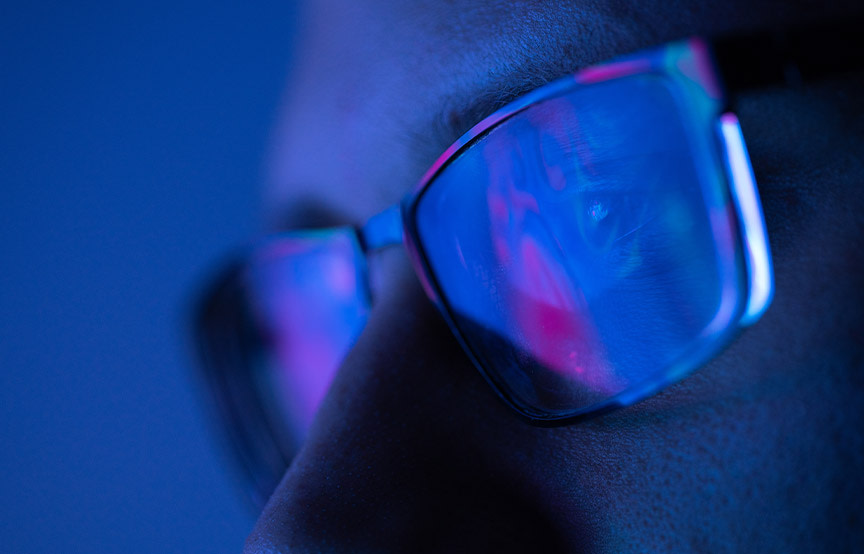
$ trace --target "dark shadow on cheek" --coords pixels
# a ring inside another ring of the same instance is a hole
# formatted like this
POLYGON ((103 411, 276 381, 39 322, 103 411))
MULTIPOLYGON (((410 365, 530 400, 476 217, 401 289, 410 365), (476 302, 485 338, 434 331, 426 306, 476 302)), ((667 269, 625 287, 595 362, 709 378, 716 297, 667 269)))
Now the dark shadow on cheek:
POLYGON ((465 448, 459 433, 450 433, 445 437, 419 429, 415 436, 390 436, 377 448, 344 453, 329 463, 317 463, 282 486, 278 519, 292 526, 289 544, 309 545, 339 551, 349 545, 352 552, 550 552, 594 551, 589 534, 573 537, 572 529, 565 535, 560 522, 574 519, 562 506, 562 513, 550 514, 549 499, 533 497, 524 482, 514 481, 512 473, 489 464, 488 457, 465 448))
POLYGON ((402 529, 412 529, 405 537, 405 551, 420 552, 567 552, 587 550, 588 544, 576 545, 566 544, 557 527, 536 506, 534 500, 519 493, 521 488, 497 477, 493 472, 472 465, 469 460, 461 467, 446 455, 429 457, 416 467, 418 484, 413 493, 414 497, 426 499, 411 522, 406 522, 402 529))
POLYGON ((388 434, 377 447, 349 449, 323 463, 317 458, 302 470, 291 475, 277 493, 275 514, 271 512, 268 533, 285 534, 284 544, 338 551, 365 552, 570 552, 593 551, 589 533, 579 534, 574 538, 572 528, 566 534, 561 522, 576 519, 562 507, 560 513, 550 513, 550 499, 536 497, 539 491, 526 490, 527 475, 513 477, 513 473, 489 463, 489 457, 464 448, 461 436, 440 437, 419 428, 414 436, 388 434))

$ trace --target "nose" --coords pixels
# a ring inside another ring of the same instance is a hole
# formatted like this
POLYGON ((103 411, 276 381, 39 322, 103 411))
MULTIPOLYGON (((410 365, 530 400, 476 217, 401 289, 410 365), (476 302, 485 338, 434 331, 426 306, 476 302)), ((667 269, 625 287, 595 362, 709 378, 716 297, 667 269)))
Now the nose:
POLYGON ((387 552, 564 551, 555 520, 539 491, 537 471, 525 466, 543 431, 526 426, 501 403, 479 375, 440 316, 425 297, 402 252, 386 252, 375 262, 387 277, 383 278, 367 328, 339 371, 314 421, 310 437, 277 488, 247 541, 245 552, 387 552))

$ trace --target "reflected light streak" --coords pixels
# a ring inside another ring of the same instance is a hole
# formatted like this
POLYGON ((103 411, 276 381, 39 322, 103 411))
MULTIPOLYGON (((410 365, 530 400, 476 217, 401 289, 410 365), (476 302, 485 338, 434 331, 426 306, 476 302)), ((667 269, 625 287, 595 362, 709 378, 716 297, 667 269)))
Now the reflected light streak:
POLYGON ((773 296, 773 271, 768 240, 761 206, 752 169, 744 140, 737 117, 731 113, 726 113, 720 117, 720 130, 725 143, 726 156, 732 179, 732 194, 742 223, 749 279, 749 296, 747 306, 740 325, 749 325, 756 321, 766 310, 773 296))

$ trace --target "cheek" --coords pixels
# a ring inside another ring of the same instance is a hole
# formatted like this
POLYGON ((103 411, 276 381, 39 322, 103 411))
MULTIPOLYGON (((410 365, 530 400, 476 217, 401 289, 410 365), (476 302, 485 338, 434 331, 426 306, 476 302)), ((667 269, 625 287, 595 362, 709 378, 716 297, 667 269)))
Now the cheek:
MULTIPOLYGON (((550 496, 575 514, 590 513, 598 523, 598 532, 608 540, 613 551, 649 544, 670 546, 669 540, 697 536, 706 542, 696 550, 713 551, 727 550, 732 536, 751 542, 738 545, 744 550, 761 543, 770 545, 776 532, 790 533, 802 519, 824 524, 849 509, 852 498, 842 507, 833 505, 837 479, 852 472, 859 434, 833 411, 825 409, 824 388, 811 389, 809 397, 795 386, 766 378, 740 391, 718 390, 723 397, 710 399, 710 391, 724 380, 695 376, 656 399, 636 408, 576 428, 562 429, 547 465, 558 468, 557 482, 549 485, 550 496)), ((721 361, 708 368, 708 372, 735 370, 721 361)), ((685 543, 671 546, 672 551, 693 548, 685 543)))
POLYGON ((850 87, 836 85, 782 93, 761 93, 746 97, 740 103, 739 109, 761 195, 778 275, 794 272, 798 277, 816 275, 828 265, 860 270, 862 257, 858 246, 862 246, 861 217, 864 199, 864 123, 858 118, 850 119, 849 114, 861 113, 864 108, 864 95, 854 93, 862 87, 850 87))

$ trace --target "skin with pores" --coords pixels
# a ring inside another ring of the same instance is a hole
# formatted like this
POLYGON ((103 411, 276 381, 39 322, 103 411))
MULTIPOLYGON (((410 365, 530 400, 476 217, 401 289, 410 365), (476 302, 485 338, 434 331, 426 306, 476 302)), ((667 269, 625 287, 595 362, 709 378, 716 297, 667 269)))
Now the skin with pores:
MULTIPOLYGON (((247 543, 246 552, 691 551, 850 551, 863 545, 864 451, 864 364, 862 335, 864 287, 864 75, 854 73, 800 89, 770 89, 743 96, 736 105, 759 185, 775 263, 776 297, 766 316, 708 365, 651 399, 596 419, 557 429, 534 428, 517 418, 484 382, 423 293, 404 253, 392 248, 369 259, 376 302, 366 329, 342 366, 316 417, 310 436, 265 509, 247 543)), ((417 2, 324 0, 304 5, 302 31, 274 148, 268 215, 278 225, 356 224, 401 199, 452 140, 506 101, 559 76, 618 55, 695 34, 706 35, 844 15, 847 6, 729 3, 715 7, 613 2, 417 2), (283 214, 301 214, 310 203, 328 214, 329 221, 283 220, 283 214)))

